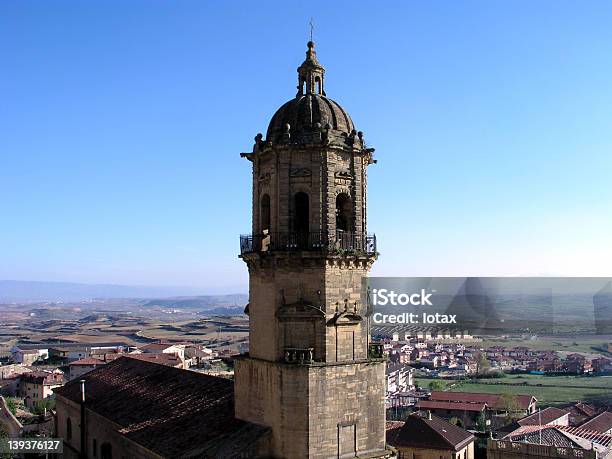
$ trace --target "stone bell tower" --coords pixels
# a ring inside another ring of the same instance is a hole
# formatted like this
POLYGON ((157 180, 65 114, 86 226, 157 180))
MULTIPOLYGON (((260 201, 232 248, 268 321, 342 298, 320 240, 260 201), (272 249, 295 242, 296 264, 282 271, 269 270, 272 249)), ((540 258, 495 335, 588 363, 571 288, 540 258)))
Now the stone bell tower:
POLYGON ((271 428, 268 456, 279 458, 389 457, 385 442, 385 365, 381 344, 370 343, 367 310, 362 294, 362 282, 377 257, 375 237, 366 232, 366 168, 374 162, 372 148, 366 148, 362 132, 357 132, 349 115, 338 103, 326 97, 324 82, 325 70, 317 60, 314 42, 309 42, 305 60, 298 69, 298 94, 278 109, 270 122, 265 138, 258 133, 252 153, 242 153, 253 164, 252 198, 252 234, 240 237, 241 258, 247 263, 250 279, 250 302, 246 309, 250 319, 250 353, 237 358, 235 372, 235 409, 237 418, 271 428))

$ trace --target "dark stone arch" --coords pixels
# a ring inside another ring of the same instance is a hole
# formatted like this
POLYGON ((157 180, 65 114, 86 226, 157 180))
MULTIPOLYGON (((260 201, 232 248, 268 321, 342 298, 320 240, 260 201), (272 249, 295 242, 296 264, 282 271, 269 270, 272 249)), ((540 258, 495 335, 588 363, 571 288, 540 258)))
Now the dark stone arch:
POLYGON ((270 197, 267 193, 262 196, 261 201, 260 209, 261 215, 261 230, 262 232, 266 230, 270 231, 271 227, 271 212, 270 197))
POLYGON ((305 234, 309 232, 310 220, 310 206, 308 193, 303 192, 299 192, 294 195, 294 214, 293 229, 296 233, 305 234))
POLYGON ((336 198, 336 230, 342 231, 353 232, 354 230, 353 223, 354 225, 354 219, 353 204, 351 198, 348 194, 343 192, 338 194, 336 198))

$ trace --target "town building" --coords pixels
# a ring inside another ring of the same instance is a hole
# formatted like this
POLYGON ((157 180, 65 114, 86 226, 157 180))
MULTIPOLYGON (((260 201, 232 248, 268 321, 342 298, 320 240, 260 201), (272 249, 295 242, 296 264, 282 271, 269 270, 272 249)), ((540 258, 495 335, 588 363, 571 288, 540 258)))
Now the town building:
POLYGON ((17 395, 19 388, 19 381, 22 374, 31 372, 31 369, 20 364, 12 364, 8 365, 0 366, 0 395, 7 396, 13 396, 17 395))
POLYGON ((175 354, 179 356, 181 360, 185 360, 185 345, 180 344, 166 343, 161 342, 159 343, 151 343, 137 348, 144 353, 157 354, 165 353, 168 354, 175 354))
POLYGON ((569 426, 579 426, 588 420, 596 415, 598 411, 594 406, 585 403, 579 402, 568 408, 569 414, 569 426))
POLYGON ((463 427, 470 428, 476 427, 479 420, 484 416, 484 420, 497 425, 504 422, 506 415, 511 414, 515 416, 523 417, 535 413, 537 401, 532 395, 521 395, 511 396, 509 401, 503 395, 496 394, 432 391, 426 400, 419 400, 415 407, 420 410, 428 410, 437 415, 446 419, 457 418, 463 427), (510 408, 513 413, 508 413, 510 408))
MULTIPOLYGON (((217 353, 203 345, 199 344, 190 344, 185 346, 184 356, 185 364, 187 368, 195 366, 195 367, 200 366, 205 363, 210 361, 216 357, 217 353)), ((248 352, 248 345, 246 351, 244 352, 248 352)))
POLYGON ((521 426, 536 425, 544 426, 547 425, 569 426, 569 410, 560 409, 555 407, 548 407, 544 409, 536 412, 523 418, 518 420, 517 424, 521 426))
POLYGON ((388 364, 386 370, 386 388, 387 394, 391 395, 400 392, 405 392, 414 389, 414 381, 413 377, 414 373, 414 369, 408 366, 397 364, 388 364))
POLYGON ((152 362, 176 368, 185 368, 185 364, 178 354, 170 353, 131 353, 129 354, 124 354, 127 358, 131 358, 144 361, 152 362))
POLYGON ((543 425, 545 426, 531 425, 524 426, 500 439, 492 439, 487 442, 487 459, 540 459, 557 458, 608 459, 612 458, 612 452, 611 448, 612 436, 584 429, 567 426, 543 425))
POLYGON ((415 406, 418 410, 432 413, 447 420, 454 418, 458 421, 458 425, 463 427, 472 429, 477 427, 478 419, 483 418, 484 420, 487 406, 486 403, 481 403, 454 401, 422 400, 418 400, 415 406))
POLYGON ((60 387, 65 383, 64 374, 61 370, 57 369, 52 371, 36 371, 25 373, 20 376, 19 387, 19 396, 24 399, 24 405, 30 410, 34 409, 37 403, 45 400, 53 395, 55 389, 60 387))
POLYGON ((64 362, 70 362, 93 356, 103 355, 107 353, 122 352, 128 348, 124 343, 98 343, 85 345, 81 343, 63 343, 60 345, 54 345, 49 347, 49 358, 53 360, 64 362))
POLYGON ((34 362, 48 358, 49 353, 47 345, 28 345, 20 344, 12 347, 10 351, 12 359, 15 363, 27 366, 32 365, 34 362))
POLYGON ((72 380, 78 378, 101 365, 105 364, 105 362, 101 360, 91 357, 87 357, 70 363, 69 368, 69 379, 72 380))
POLYGON ((475 438, 471 433, 461 428, 427 412, 424 416, 416 414, 410 415, 404 423, 394 423, 393 428, 387 431, 387 442, 397 449, 397 459, 474 459, 474 442, 475 438))

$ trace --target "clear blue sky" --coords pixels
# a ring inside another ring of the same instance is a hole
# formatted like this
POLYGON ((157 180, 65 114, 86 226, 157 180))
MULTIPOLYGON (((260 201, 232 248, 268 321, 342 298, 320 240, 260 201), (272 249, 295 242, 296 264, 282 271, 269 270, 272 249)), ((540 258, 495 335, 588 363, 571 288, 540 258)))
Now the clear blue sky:
POLYGON ((308 2, 102 1, 4 1, 0 2, 0 216, 0 279, 41 280, 198 287, 204 292, 247 291, 247 267, 237 258, 239 234, 250 229, 250 166, 238 153, 250 150, 256 132, 264 132, 275 109, 295 94, 296 68, 304 58, 310 17, 314 16, 318 57, 326 68, 326 93, 345 107, 376 152, 379 163, 370 169, 369 229, 378 235, 381 254, 374 275, 612 275, 612 3, 605 1, 405 1, 376 3, 340 2, 308 2))

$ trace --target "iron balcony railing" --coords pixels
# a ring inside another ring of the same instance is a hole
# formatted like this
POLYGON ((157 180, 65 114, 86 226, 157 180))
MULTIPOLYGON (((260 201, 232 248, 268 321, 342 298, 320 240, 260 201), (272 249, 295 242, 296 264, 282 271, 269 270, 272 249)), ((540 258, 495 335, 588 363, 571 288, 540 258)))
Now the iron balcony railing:
POLYGON ((376 236, 372 234, 367 234, 339 231, 334 234, 323 232, 290 232, 286 233, 274 232, 268 234, 250 235, 240 235, 240 250, 241 254, 256 252, 279 251, 326 251, 349 252, 359 252, 371 254, 376 253, 376 236))

